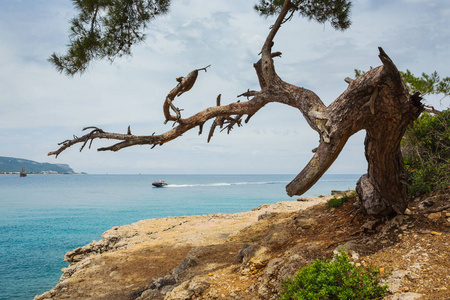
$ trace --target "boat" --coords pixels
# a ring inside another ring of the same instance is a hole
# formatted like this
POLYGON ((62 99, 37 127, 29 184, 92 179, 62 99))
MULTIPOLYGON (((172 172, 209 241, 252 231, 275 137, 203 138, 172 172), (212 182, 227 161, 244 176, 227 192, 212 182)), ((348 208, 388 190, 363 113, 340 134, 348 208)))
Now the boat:
POLYGON ((22 168, 20 172, 20 177, 26 177, 27 175, 26 170, 25 172, 25 168, 23 165, 22 168))
POLYGON ((155 187, 163 187, 168 185, 169 184, 165 182, 167 181, 158 180, 156 181, 155 181, 151 184, 155 187))

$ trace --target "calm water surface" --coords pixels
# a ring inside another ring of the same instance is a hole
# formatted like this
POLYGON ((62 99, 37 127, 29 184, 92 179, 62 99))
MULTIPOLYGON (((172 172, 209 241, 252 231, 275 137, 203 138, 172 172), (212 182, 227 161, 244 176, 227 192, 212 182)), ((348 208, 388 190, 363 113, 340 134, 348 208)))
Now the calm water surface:
MULTIPOLYGON (((0 252, 2 259, 0 266, 0 300, 29 299, 50 289, 56 285, 61 275, 60 269, 68 266, 63 260, 66 252, 101 238, 101 234, 112 227, 133 223, 143 219, 188 215, 220 213, 232 213, 246 211, 263 204, 297 199, 286 196, 285 187, 295 176, 291 175, 95 175, 29 175, 24 178, 11 175, 0 175, 0 252), (165 188, 152 188, 151 183, 157 179, 166 180, 170 185, 165 188)), ((316 196, 322 194, 329 194, 332 189, 340 190, 353 189, 360 175, 325 175, 305 196, 316 196)))

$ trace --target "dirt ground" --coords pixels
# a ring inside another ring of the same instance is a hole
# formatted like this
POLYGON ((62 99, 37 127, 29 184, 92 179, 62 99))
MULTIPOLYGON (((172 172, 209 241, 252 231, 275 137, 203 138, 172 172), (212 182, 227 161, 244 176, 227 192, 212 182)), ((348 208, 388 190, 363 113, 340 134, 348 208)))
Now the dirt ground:
POLYGON ((386 277, 391 293, 386 299, 398 299, 399 295, 416 293, 421 295, 421 299, 450 299, 450 263, 449 259, 450 225, 449 190, 412 201, 404 215, 388 220, 375 220, 359 212, 357 198, 350 198, 342 207, 330 209, 325 203, 330 197, 304 199, 300 201, 282 202, 275 205, 263 205, 249 212, 230 215, 220 214, 147 220, 109 230, 104 235, 100 245, 93 243, 67 256, 70 263, 58 285, 52 290, 34 299, 168 299, 277 299, 282 279, 295 274, 299 267, 310 263, 315 259, 333 256, 333 251, 339 246, 345 246, 352 255, 356 264, 380 269, 386 277))

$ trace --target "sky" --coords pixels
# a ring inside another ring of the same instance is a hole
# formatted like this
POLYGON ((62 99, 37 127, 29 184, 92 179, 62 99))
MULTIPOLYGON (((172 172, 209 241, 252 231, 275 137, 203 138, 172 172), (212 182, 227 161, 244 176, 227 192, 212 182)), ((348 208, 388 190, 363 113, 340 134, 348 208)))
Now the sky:
MULTIPOLYGON (((75 14, 71 0, 0 0, 0 156, 18 157, 43 162, 69 164, 75 171, 96 174, 298 174, 313 156, 312 149, 318 146, 319 135, 310 128, 299 111, 281 104, 269 104, 255 115, 248 124, 235 129, 229 134, 216 132, 210 143, 206 142, 210 121, 201 136, 196 129, 161 147, 137 146, 114 152, 97 152, 97 148, 110 145, 111 141, 94 141, 93 147, 80 153, 78 144, 65 151, 56 158, 46 154, 59 148, 57 144, 76 135, 81 136, 83 127, 96 126, 108 132, 126 133, 129 124, 134 135, 160 134, 171 129, 171 124, 165 124, 162 108, 166 95, 176 84, 175 78, 187 75, 190 71, 212 64, 207 73, 201 72, 193 89, 176 100, 176 106, 184 109, 181 116, 186 117, 215 104, 217 95, 222 93, 222 105, 236 101, 236 96, 250 89, 259 90, 258 81, 253 67, 274 18, 262 18, 252 9, 256 1, 229 0, 223 1, 173 0, 170 13, 149 24, 146 41, 136 46, 131 57, 118 58, 113 62, 95 61, 83 76, 69 77, 56 71, 47 60, 53 52, 64 53, 68 41, 69 21, 75 14)), ((450 0, 355 0, 351 12, 352 26, 346 31, 336 31, 328 24, 320 24, 297 17, 283 26, 275 39, 274 51, 280 51, 284 54, 274 62, 277 72, 284 81, 315 91, 327 106, 347 88, 344 77, 354 77, 354 69, 368 70, 381 64, 378 58, 378 45, 383 48, 400 70, 410 69, 414 74, 437 72, 443 77, 450 76, 450 0)), ((365 133, 359 132, 350 138, 341 154, 327 173, 333 174, 364 174, 367 168, 363 144, 365 133)), ((450 106, 448 98, 428 97, 426 103, 443 110, 450 106)))

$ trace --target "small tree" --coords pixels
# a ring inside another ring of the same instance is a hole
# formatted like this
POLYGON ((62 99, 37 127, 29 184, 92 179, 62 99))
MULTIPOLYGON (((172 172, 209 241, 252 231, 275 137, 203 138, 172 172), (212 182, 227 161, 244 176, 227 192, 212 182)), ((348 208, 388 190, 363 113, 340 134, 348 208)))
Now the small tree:
MULTIPOLYGON (((430 106, 425 106, 426 111, 410 126, 407 129, 402 141, 402 150, 406 167, 408 173, 409 183, 408 191, 411 196, 415 197, 450 186, 450 109, 440 112, 430 106)), ((450 95, 450 77, 441 78, 436 71, 431 74, 422 73, 421 77, 415 77, 409 69, 404 72, 400 72, 410 90, 414 92, 419 92, 423 95, 441 95, 443 99, 450 95)))
MULTIPOLYGON (((162 145, 181 136, 184 132, 198 127, 201 134, 207 120, 213 120, 208 137, 209 142, 217 126, 229 131, 236 125, 241 126, 245 115, 245 124, 256 113, 268 103, 275 102, 286 104, 300 110, 311 128, 319 133, 320 141, 310 162, 286 188, 288 195, 301 195, 317 182, 338 156, 350 136, 361 130, 366 130, 365 152, 368 163, 368 172, 357 182, 357 192, 368 214, 378 217, 404 212, 407 205, 406 175, 400 150, 400 141, 406 129, 419 115, 423 108, 419 94, 410 94, 397 68, 382 48, 378 49, 382 65, 353 80, 347 77, 348 87, 328 108, 313 91, 287 83, 276 73, 274 59, 281 57, 281 52, 273 51, 275 37, 280 28, 296 13, 322 23, 328 21, 337 29, 345 29, 350 25, 349 16, 350 2, 345 0, 298 0, 294 1, 262 0, 255 8, 263 15, 278 15, 262 47, 261 57, 254 65, 260 90, 249 90, 241 94, 247 101, 239 101, 226 105, 221 105, 221 95, 217 96, 216 105, 187 118, 181 117, 181 110, 173 104, 174 100, 193 87, 200 71, 206 71, 207 67, 195 70, 184 77, 177 78, 178 84, 168 93, 163 105, 166 122, 174 122, 174 128, 160 135, 135 136, 128 130, 127 134, 111 133, 95 127, 87 127, 88 134, 62 142, 59 149, 48 154, 56 156, 69 147, 81 143, 83 149, 88 142, 97 139, 120 140, 115 144, 97 150, 102 151, 115 151, 135 145, 162 145)), ((110 59, 127 53, 128 46, 141 40, 140 28, 145 27, 147 20, 156 15, 149 13, 149 18, 138 18, 144 9, 160 13, 165 13, 170 1, 120 0, 113 1, 95 0, 74 0, 81 14, 72 21, 72 34, 67 55, 59 57, 55 54, 50 59, 59 70, 72 74, 84 71, 91 60, 106 57, 110 59), (115 45, 116 37, 120 42, 117 47, 109 47, 115 45), (109 24, 115 29, 109 35, 109 24)))
POLYGON ((414 123, 413 125, 408 128, 402 141, 402 150, 407 171, 409 175, 409 194, 414 197, 420 196, 424 194, 450 186, 450 108, 440 113, 433 115, 427 112, 422 114, 414 123))

